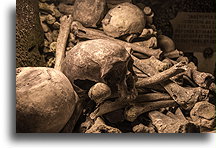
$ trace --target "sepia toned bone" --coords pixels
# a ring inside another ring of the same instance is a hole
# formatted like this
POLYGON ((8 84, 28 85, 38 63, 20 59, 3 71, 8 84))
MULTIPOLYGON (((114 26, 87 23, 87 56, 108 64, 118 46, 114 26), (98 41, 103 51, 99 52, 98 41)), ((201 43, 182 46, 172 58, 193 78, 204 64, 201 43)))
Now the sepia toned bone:
POLYGON ((60 28, 59 34, 57 40, 56 53, 56 57, 55 66, 54 68, 58 70, 61 70, 61 66, 64 58, 65 57, 65 53, 66 45, 70 31, 70 27, 73 20, 72 16, 65 16, 67 15, 63 16, 60 20, 61 25, 60 28))
POLYGON ((73 28, 70 30, 73 30, 75 35, 81 38, 90 39, 108 39, 115 42, 119 44, 127 49, 129 48, 133 50, 134 51, 141 53, 148 56, 156 56, 154 57, 159 58, 162 52, 160 49, 152 49, 144 47, 139 46, 134 44, 122 41, 111 37, 104 34, 102 31, 89 28, 85 28, 82 24, 76 21, 76 23, 74 20, 71 27, 73 28))
MULTIPOLYGON (((162 85, 165 89, 176 102, 184 108, 184 109, 189 110, 194 106, 196 102, 200 100, 200 98, 201 98, 205 100, 207 98, 209 91, 205 89, 199 88, 201 87, 193 88, 189 89, 189 90, 180 86, 174 82, 170 80, 166 80, 168 81, 161 82, 160 85, 162 85)), ((146 63, 142 65, 142 61, 138 59, 135 59, 133 64, 146 74, 150 76, 153 76, 158 74, 159 73, 157 69, 146 63)))

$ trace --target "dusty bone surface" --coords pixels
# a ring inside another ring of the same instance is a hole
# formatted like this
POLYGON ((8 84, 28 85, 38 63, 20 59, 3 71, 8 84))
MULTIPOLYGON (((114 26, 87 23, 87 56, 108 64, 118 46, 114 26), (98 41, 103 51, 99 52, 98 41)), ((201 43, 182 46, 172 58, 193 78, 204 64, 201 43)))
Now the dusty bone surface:
POLYGON ((74 4, 73 16, 74 20, 78 21, 84 25, 86 27, 97 27, 101 22, 101 21, 106 13, 106 1, 104 0, 76 0, 74 4))
POLYGON ((16 128, 17 132, 34 132, 38 133, 43 132, 41 133, 48 132, 59 132, 65 125, 71 116, 75 108, 76 103, 78 99, 70 82, 65 76, 64 74, 57 70, 51 68, 41 67, 25 67, 21 68, 17 68, 16 71, 17 72, 16 79, 16 120, 17 124, 16 128))
POLYGON ((108 35, 114 37, 119 37, 126 34, 139 33, 141 33, 145 26, 146 21, 145 18, 144 14, 141 9, 134 5, 126 2, 127 3, 122 3, 118 5, 109 11, 106 15, 102 21, 103 27, 104 32, 108 35))
POLYGON ((107 126, 104 122, 100 117, 98 117, 95 122, 90 129, 89 129, 84 133, 122 133, 119 129, 111 127, 112 126, 107 126))
POLYGON ((125 48, 128 49, 132 49, 132 50, 143 54, 147 56, 147 57, 154 56, 157 58, 159 58, 162 52, 160 49, 152 49, 147 47, 141 46, 116 39, 105 34, 102 31, 94 29, 84 27, 81 23, 77 22, 73 22, 71 27, 73 27, 70 29, 75 31, 73 33, 77 36, 81 38, 90 39, 90 40, 97 39, 108 39, 115 42, 119 44, 125 48))
MULTIPOLYGON (((158 133, 186 133, 193 132, 193 128, 195 128, 195 126, 191 123, 185 119, 184 120, 184 116, 181 115, 179 119, 179 114, 177 115, 170 112, 166 113, 168 114, 166 115, 160 112, 156 111, 153 111, 149 113, 149 116, 152 121, 152 123, 156 128, 158 133), (183 119, 181 118, 182 116, 183 118, 183 119)), ((178 112, 180 112, 179 110, 178 112)))
MULTIPOLYGON (((74 112, 64 127, 60 132, 80 132, 84 133, 91 128, 100 116, 100 124, 90 131, 92 133, 110 132, 112 127, 116 127, 115 131, 142 133, 175 132, 185 133, 186 132, 197 132, 197 129, 193 129, 195 125, 202 128, 202 132, 204 128, 213 129, 208 126, 213 124, 212 120, 201 120, 194 120, 197 114, 208 114, 208 111, 196 111, 199 106, 195 105, 201 101, 208 102, 212 102, 213 95, 215 88, 214 77, 206 73, 199 72, 196 66, 190 63, 190 60, 185 57, 180 50, 176 50, 173 40, 165 36, 156 28, 157 24, 153 21, 154 13, 150 7, 147 7, 141 3, 137 4, 129 0, 107 0, 108 8, 110 11, 118 5, 127 2, 138 7, 144 12, 146 21, 145 26, 140 32, 126 34, 117 38, 107 35, 100 24, 104 22, 97 21, 101 12, 98 7, 97 12, 89 11, 89 14, 96 14, 91 16, 90 22, 85 18, 89 15, 85 15, 84 21, 78 22, 73 22, 71 28, 66 27, 69 32, 61 33, 61 29, 64 25, 60 22, 60 18, 64 15, 69 15, 74 13, 78 9, 74 4, 75 0, 40 0, 40 15, 42 27, 45 33, 44 50, 47 66, 54 67, 55 63, 55 54, 59 51, 56 45, 63 45, 62 52, 62 58, 70 53, 73 48, 77 49, 78 44, 82 44, 85 40, 106 39, 123 47, 134 60, 134 64, 127 64, 133 66, 133 71, 128 69, 125 76, 121 82, 117 82, 119 73, 111 75, 105 81, 91 80, 74 80, 73 86, 80 97, 76 104, 74 112), (158 119, 162 118, 167 119, 170 123, 163 121, 163 126, 167 126, 167 130, 157 130, 158 126, 153 125, 147 113, 152 111, 158 111, 164 115, 157 116, 158 119), (57 35, 66 37, 60 37, 61 41, 57 43, 57 35), (189 115, 192 110, 196 115, 189 115), (176 67, 179 63, 183 63, 180 67, 176 67), (97 84, 105 84, 105 88, 102 86, 97 84), (173 129, 169 125, 174 124, 173 129), (92 25, 87 27, 85 24, 92 25)), ((84 59, 84 66, 79 68, 85 70, 90 65, 97 67, 94 61, 86 62, 84 59)), ((87 9, 86 7, 78 7, 81 9, 89 10, 96 7, 92 5, 87 9)), ((96 70, 88 70, 89 74, 86 73, 87 77, 96 74, 91 72, 96 70)), ((78 1, 78 3, 85 2, 85 6, 92 2, 93 1, 78 1)), ((93 45, 102 47, 103 42, 99 42, 93 45)), ((120 68, 113 68, 112 73, 120 68)), ((129 27, 130 31, 138 29, 129 27)), ((111 47, 107 46, 107 50, 112 49, 111 47)), ((129 26, 123 25, 123 29, 129 26)), ((99 3, 104 1, 96 1, 99 3)), ((66 68, 71 69, 67 65, 66 68)), ((74 66, 74 63, 69 66, 74 66)), ((128 31, 127 29, 123 34, 128 31)))
POLYGON ((196 103, 192 110, 191 109, 190 115, 194 124, 195 124, 202 127, 210 128, 210 129, 214 127, 215 125, 215 106, 212 104, 206 101, 202 101, 197 103, 196 103))

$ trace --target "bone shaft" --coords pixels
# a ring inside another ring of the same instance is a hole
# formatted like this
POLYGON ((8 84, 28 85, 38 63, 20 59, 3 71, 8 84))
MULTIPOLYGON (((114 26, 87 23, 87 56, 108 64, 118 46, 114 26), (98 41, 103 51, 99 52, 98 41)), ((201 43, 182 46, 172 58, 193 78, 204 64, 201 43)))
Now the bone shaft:
POLYGON ((161 53, 163 52, 159 49, 155 50, 149 48, 143 47, 130 43, 116 39, 113 38, 108 36, 101 32, 93 29, 89 29, 84 27, 78 27, 78 32, 76 32, 76 35, 81 38, 92 39, 108 39, 116 42, 126 48, 130 48, 134 51, 142 53, 148 56, 156 56, 154 57, 159 58, 161 53))
POLYGON ((185 71, 186 70, 182 68, 185 66, 180 65, 182 66, 177 66, 180 64, 177 64, 168 69, 164 71, 159 73, 147 78, 143 78, 143 80, 142 80, 137 83, 136 82, 136 87, 143 87, 151 85, 154 85, 159 83, 163 81, 165 81, 174 76, 185 71))
POLYGON ((98 107, 98 109, 97 109, 90 115, 92 119, 96 119, 95 118, 102 115, 116 110, 121 109, 125 107, 126 107, 127 104, 126 101, 117 101, 113 102, 106 102, 98 107))
POLYGON ((178 106, 178 104, 173 100, 163 100, 163 101, 147 102, 137 105, 132 106, 129 110, 126 111, 126 118, 127 120, 132 122, 140 115, 146 112, 162 108, 167 107, 171 107, 178 106))
POLYGON ((58 70, 61 70, 61 65, 63 61, 65 56, 65 52, 67 40, 70 32, 70 27, 73 20, 73 18, 71 16, 67 17, 68 16, 63 16, 60 20, 61 24, 59 34, 57 40, 56 53, 56 57, 55 66, 54 68, 58 70))
POLYGON ((158 101, 167 100, 171 100, 171 99, 170 95, 163 93, 155 92, 157 93, 151 93, 138 95, 138 97, 132 102, 137 102, 135 103, 140 102, 151 102, 158 101))

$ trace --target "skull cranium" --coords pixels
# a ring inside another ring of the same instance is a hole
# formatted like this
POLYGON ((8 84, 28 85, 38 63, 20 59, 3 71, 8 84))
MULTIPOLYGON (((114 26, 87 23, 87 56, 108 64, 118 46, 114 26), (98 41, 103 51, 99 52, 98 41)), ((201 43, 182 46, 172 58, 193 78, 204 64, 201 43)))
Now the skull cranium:
MULTIPOLYGON (((88 90, 96 83, 105 83, 110 87, 112 95, 120 97, 120 98, 124 98, 128 97, 135 88, 133 83, 135 76, 135 74, 132 68, 133 62, 132 58, 125 48, 118 44, 112 41, 103 39, 99 39, 93 40, 86 41, 79 43, 67 53, 67 55, 62 65, 63 72, 69 79, 73 85, 74 85, 75 89, 88 90)), ((79 91, 76 92, 79 94, 79 91)))

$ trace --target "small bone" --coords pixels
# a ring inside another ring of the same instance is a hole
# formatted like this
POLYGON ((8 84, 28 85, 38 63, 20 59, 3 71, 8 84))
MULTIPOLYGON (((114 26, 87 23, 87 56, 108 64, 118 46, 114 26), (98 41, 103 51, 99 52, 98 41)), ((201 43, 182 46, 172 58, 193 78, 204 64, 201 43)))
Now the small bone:
POLYGON ((125 116, 126 120, 130 121, 131 122, 132 122, 140 115, 147 112, 158 109, 166 107, 171 107, 178 106, 178 104, 173 100, 165 100, 161 101, 147 102, 144 103, 136 104, 135 104, 130 107, 130 108, 125 111, 125 116))
POLYGON ((59 34, 58 36, 56 50, 56 54, 55 69, 60 70, 61 70, 61 65, 63 61, 63 59, 65 56, 65 52, 67 40, 70 32, 70 27, 73 20, 72 16, 63 16, 60 20, 61 25, 60 28, 59 34))
POLYGON ((153 22, 154 13, 153 12, 150 7, 144 7, 144 10, 143 11, 146 16, 146 21, 147 25, 151 25, 153 22))
POLYGON ((154 57, 159 58, 162 51, 159 49, 152 49, 144 47, 139 46, 131 43, 127 43, 127 42, 116 39, 113 38, 106 35, 101 31, 93 29, 87 28, 86 28, 80 23, 76 21, 72 23, 72 30, 76 31, 75 32, 75 35, 81 38, 92 39, 108 39, 114 41, 119 44, 126 48, 127 49, 129 48, 133 50, 134 51, 142 53, 148 56, 156 56, 154 57))

